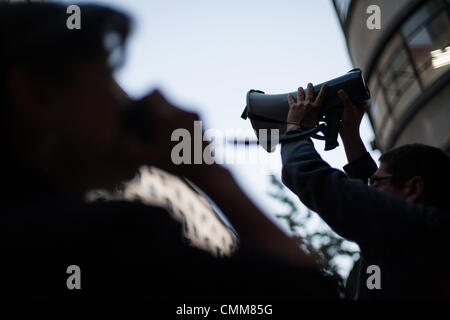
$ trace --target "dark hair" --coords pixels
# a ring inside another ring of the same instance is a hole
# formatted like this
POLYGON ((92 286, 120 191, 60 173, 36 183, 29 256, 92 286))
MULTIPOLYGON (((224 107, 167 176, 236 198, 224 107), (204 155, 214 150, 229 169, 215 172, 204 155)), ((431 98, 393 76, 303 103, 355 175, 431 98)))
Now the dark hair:
POLYGON ((401 185, 405 180, 414 176, 421 176, 424 182, 424 201, 426 205, 435 206, 449 210, 448 188, 444 187, 450 182, 450 157, 438 148, 421 144, 408 144, 393 149, 383 154, 380 158, 380 162, 385 163, 387 172, 400 178, 392 182, 401 185))

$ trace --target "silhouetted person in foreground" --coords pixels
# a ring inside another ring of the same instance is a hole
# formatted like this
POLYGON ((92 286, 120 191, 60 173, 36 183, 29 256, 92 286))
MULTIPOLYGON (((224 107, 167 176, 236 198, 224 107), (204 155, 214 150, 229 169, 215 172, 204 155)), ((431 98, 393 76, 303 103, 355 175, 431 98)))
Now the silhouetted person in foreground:
POLYGON ((114 80, 113 73, 119 61, 117 54, 123 47, 130 28, 129 19, 121 13, 98 6, 81 6, 82 20, 81 30, 67 30, 66 25, 66 5, 43 4, 0 5, 0 103, 2 114, 2 174, 4 190, 0 218, 0 250, 2 254, 0 296, 5 297, 35 297, 39 298, 88 297, 142 298, 217 301, 222 298, 235 299, 263 299, 268 302, 283 299, 337 298, 336 283, 321 274, 315 261, 300 250, 296 242, 271 223, 244 194, 226 169, 216 165, 173 165, 170 156, 172 145, 170 134, 179 127, 193 132, 193 123, 199 117, 170 105, 156 90, 139 102, 146 107, 153 134, 151 143, 144 143, 123 127, 124 109, 133 102, 114 80), (86 191, 98 188, 113 189, 118 183, 133 178, 141 165, 151 165, 188 178, 205 191, 223 211, 239 235, 240 248, 232 258, 216 258, 183 242, 181 226, 171 218, 165 209, 145 205, 139 202, 113 201, 88 203, 83 200, 86 191), (81 290, 69 290, 66 285, 70 264, 81 267, 81 290))
MULTIPOLYGON (((419 144, 404 145, 389 151, 381 156, 379 169, 366 150, 359 134, 359 128, 365 108, 354 106, 346 92, 340 90, 339 95, 345 106, 341 134, 349 164, 343 167, 347 174, 332 168, 317 154, 310 138, 283 144, 281 151, 283 166, 283 181, 300 199, 307 206, 318 213, 338 234, 358 244, 361 250, 361 259, 352 272, 351 281, 355 281, 354 290, 349 293, 349 299, 372 299, 407 298, 411 299, 450 298, 449 264, 450 226, 448 187, 450 176, 450 159, 441 149, 419 144), (378 266, 380 272, 379 283, 371 276, 375 275, 374 266, 378 266)), ((313 88, 310 83, 305 95, 304 89, 299 87, 297 101, 289 97, 288 132, 294 133, 317 122, 314 110, 321 102, 326 92, 325 85, 315 100, 313 96, 313 88)))

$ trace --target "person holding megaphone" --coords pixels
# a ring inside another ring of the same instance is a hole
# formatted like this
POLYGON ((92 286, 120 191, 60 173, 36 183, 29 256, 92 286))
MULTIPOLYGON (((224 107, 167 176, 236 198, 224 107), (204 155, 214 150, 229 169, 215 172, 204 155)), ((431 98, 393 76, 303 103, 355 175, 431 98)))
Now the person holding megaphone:
MULTIPOLYGON (((361 250, 361 257, 352 274, 356 283, 354 292, 348 293, 350 299, 450 298, 450 278, 446 269, 450 260, 446 248, 450 242, 450 217, 446 191, 442 186, 450 179, 450 158, 438 148, 419 144, 404 145, 384 153, 380 158, 379 169, 366 150, 359 134, 359 128, 365 109, 355 105, 346 91, 338 89, 337 93, 344 106, 340 132, 349 164, 343 167, 346 173, 329 166, 315 150, 311 138, 305 135, 302 139, 282 140, 281 154, 283 166, 282 171, 282 181, 309 208, 315 211, 338 234, 358 244, 361 250)), ((300 86, 296 99, 289 93, 288 97, 289 109, 286 121, 286 136, 298 135, 317 124, 317 111, 327 94, 327 86, 323 84, 316 98, 312 84, 308 84, 306 92, 300 86)))

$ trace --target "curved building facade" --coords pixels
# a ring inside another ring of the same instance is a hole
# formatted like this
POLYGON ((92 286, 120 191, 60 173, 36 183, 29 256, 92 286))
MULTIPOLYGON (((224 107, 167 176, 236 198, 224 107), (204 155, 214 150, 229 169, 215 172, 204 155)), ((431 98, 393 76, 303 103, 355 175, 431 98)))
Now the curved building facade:
POLYGON ((372 95, 372 103, 368 113, 376 138, 374 145, 382 151, 407 143, 419 142, 439 147, 450 153, 450 4, 450 0, 334 0, 333 2, 346 38, 348 48, 353 64, 363 70, 372 95), (377 5, 380 10, 380 29, 369 29, 366 23, 374 11, 367 11, 370 5, 377 5))

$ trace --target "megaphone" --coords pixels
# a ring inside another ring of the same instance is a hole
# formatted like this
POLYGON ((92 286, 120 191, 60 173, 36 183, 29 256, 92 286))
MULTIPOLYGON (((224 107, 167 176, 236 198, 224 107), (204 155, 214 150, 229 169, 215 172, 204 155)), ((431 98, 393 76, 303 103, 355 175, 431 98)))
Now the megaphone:
MULTIPOLYGON (((288 98, 288 93, 271 95, 266 94, 262 91, 252 89, 247 94, 247 104, 241 116, 244 119, 249 118, 258 139, 259 144, 268 152, 273 152, 279 142, 285 142, 303 138, 307 135, 317 139, 325 140, 325 151, 335 149, 339 145, 337 139, 344 108, 342 102, 338 96, 337 92, 342 89, 346 91, 355 105, 362 105, 370 99, 370 92, 367 86, 360 69, 353 69, 344 75, 331 80, 327 81, 328 87, 327 93, 321 105, 318 109, 319 122, 317 126, 309 130, 304 131, 298 134, 286 135, 287 119, 289 109, 288 98), (320 131, 324 135, 317 135, 320 131)), ((324 83, 314 86, 314 98, 318 94, 321 88, 324 83)), ((297 92, 291 92, 293 98, 297 97, 297 92)))

